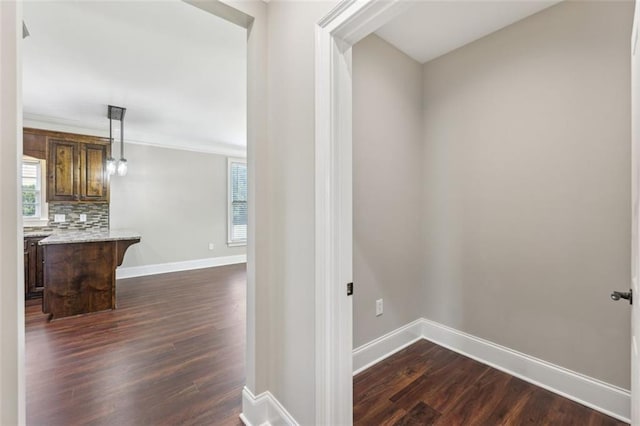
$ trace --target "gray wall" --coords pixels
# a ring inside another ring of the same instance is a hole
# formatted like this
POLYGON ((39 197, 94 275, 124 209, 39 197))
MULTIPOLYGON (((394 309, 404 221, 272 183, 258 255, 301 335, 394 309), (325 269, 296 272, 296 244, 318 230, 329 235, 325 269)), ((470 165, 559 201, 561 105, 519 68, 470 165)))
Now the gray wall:
POLYGON ((17 177, 21 175, 20 162, 22 158, 21 127, 20 129, 21 81, 19 45, 19 21, 16 17, 22 6, 16 2, 0 2, 0 93, 0 164, 0 338, 2 343, 0 347, 0 424, 25 424, 25 384, 24 361, 25 348, 24 325, 24 278, 23 274, 22 217, 19 213, 19 197, 17 177))
POLYGON ((423 84, 422 65, 404 54, 375 35, 371 35, 353 47, 353 276, 356 287, 353 302, 353 346, 357 347, 422 316, 424 294, 423 277, 423 177, 423 84), (380 298, 384 300, 383 316, 375 317, 375 301, 380 298))
POLYGON ((630 288, 630 40, 633 3, 621 2, 564 2, 424 65, 425 134, 424 175, 426 240, 425 256, 427 296, 424 307, 424 317, 616 385, 629 389, 630 307, 609 301, 610 290, 630 288))
POLYGON ((128 144, 125 152, 130 167, 126 177, 113 176, 111 182, 110 225, 112 229, 130 229, 141 232, 142 241, 128 249, 122 267, 130 267, 235 255, 246 253, 246 247, 227 247, 227 156, 139 145, 128 144), (214 251, 207 249, 210 242, 214 243, 214 251))
POLYGON ((268 53, 269 57, 268 98, 268 158, 258 157, 256 162, 267 161, 270 167, 269 217, 272 236, 270 250, 269 308, 270 314, 270 348, 269 389, 301 425, 315 424, 315 201, 314 197, 315 143, 315 25, 338 2, 274 2, 268 3, 268 53))

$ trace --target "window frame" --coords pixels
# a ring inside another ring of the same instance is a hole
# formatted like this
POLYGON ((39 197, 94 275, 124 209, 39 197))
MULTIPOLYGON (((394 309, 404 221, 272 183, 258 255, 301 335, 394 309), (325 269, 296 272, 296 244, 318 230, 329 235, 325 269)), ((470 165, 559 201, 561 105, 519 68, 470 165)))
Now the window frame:
MULTIPOLYGON (((21 187, 21 194, 22 192, 22 167, 25 163, 36 164, 38 165, 37 181, 39 182, 39 201, 40 211, 38 216, 22 216, 23 224, 24 226, 39 227, 47 226, 49 221, 48 214, 48 205, 46 197, 46 162, 45 160, 25 155, 23 155, 21 166, 21 175, 20 179, 21 187)), ((21 202, 21 208, 22 206, 22 200, 21 202)))
POLYGON ((232 184, 233 182, 231 172, 232 174, 232 165, 238 163, 246 166, 247 162, 246 158, 232 157, 228 157, 227 166, 227 245, 230 247, 239 247, 247 245, 247 239, 240 240, 232 238, 233 216, 233 199, 232 195, 233 191, 232 184))

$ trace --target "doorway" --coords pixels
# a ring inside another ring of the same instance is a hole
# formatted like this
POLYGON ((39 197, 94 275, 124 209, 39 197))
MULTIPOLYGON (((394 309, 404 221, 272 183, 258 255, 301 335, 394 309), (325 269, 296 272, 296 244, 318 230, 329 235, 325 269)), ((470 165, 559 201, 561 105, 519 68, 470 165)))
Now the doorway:
MULTIPOLYGON (((14 242, 20 241, 18 250, 22 250, 22 235, 10 230, 22 228, 18 208, 14 212, 9 208, 2 218, 3 251, 2 284, 3 317, 8 320, 2 322, 4 341, 3 347, 2 420, 11 424, 24 422, 24 336, 23 319, 24 293, 22 286, 21 259, 12 254, 16 247, 14 242), (16 289, 13 283, 19 283, 16 289), (3 374, 8 370, 12 374, 3 374), (15 345, 10 342, 15 338, 15 345)), ((20 141, 22 137, 21 101, 18 66, 15 75, 4 71, 12 69, 11 63, 20 64, 22 31, 22 5, 11 3, 2 5, 2 16, 3 44, 2 54, 3 84, 2 131, 3 139, 20 141)), ((247 29, 247 38, 250 51, 248 55, 248 79, 252 82, 247 94, 249 115, 247 126, 249 130, 248 141, 249 151, 254 150, 261 127, 259 118, 263 112, 259 97, 254 94, 263 87, 264 77, 257 71, 262 60, 259 45, 264 36, 261 24, 253 26, 255 16, 263 18, 264 9, 255 5, 239 5, 240 10, 215 1, 207 2, 197 2, 199 7, 247 29)), ((255 163, 250 155, 248 164, 249 198, 247 305, 247 326, 248 330, 246 380, 247 385, 253 387, 255 382, 253 329, 255 321, 253 300, 255 286, 254 241, 255 203, 251 203, 255 196, 254 176, 255 163)), ((18 175, 18 163, 11 160, 21 151, 19 142, 3 144, 2 206, 19 206, 17 187, 10 182, 18 175)))
MULTIPOLYGON (((334 262, 326 262, 321 265, 326 267, 324 276, 320 275, 316 285, 321 288, 334 286, 339 289, 344 283, 355 279, 355 297, 358 293, 358 277, 352 275, 348 265, 344 265, 340 260, 349 256, 350 241, 342 241, 349 238, 350 233, 345 237, 344 232, 345 228, 351 230, 352 223, 348 222, 351 215, 350 207, 343 207, 350 204, 351 196, 341 186, 351 185, 351 164, 348 160, 351 155, 351 142, 350 132, 352 124, 349 112, 351 108, 352 96, 350 89, 353 83, 353 53, 351 49, 354 44, 362 40, 374 30, 380 28, 402 11, 390 10, 401 5, 377 5, 372 2, 359 8, 346 8, 326 19, 331 22, 321 21, 318 30, 321 35, 318 44, 319 58, 328 58, 326 63, 320 59, 317 69, 317 87, 321 96, 317 101, 318 110, 317 125, 321 127, 317 134, 318 151, 322 153, 325 148, 334 153, 329 160, 318 163, 320 167, 316 182, 329 182, 329 186, 323 186, 321 190, 328 190, 332 195, 327 203, 331 205, 328 210, 322 211, 318 210, 318 215, 324 217, 317 220, 317 225, 326 231, 336 224, 340 224, 342 233, 336 233, 332 239, 330 235, 318 248, 318 254, 324 253, 333 256, 334 262), (328 96, 322 100, 322 94, 328 96), (328 80, 334 84, 327 84, 328 80), (347 145, 341 147, 340 143, 347 145), (325 169, 324 164, 329 164, 325 169), (365 14, 368 18, 362 18, 365 14), (340 16, 343 11, 344 15, 340 16)), ((469 328, 465 329, 464 317, 459 323, 451 322, 450 318, 438 318, 439 322, 427 320, 421 321, 417 324, 407 324, 407 329, 403 330, 397 329, 398 333, 406 331, 407 337, 402 343, 409 343, 411 339, 418 337, 425 336, 429 339, 466 351, 470 355, 487 361, 487 354, 482 355, 483 347, 487 342, 476 338, 472 332, 479 333, 483 338, 481 332, 469 328)), ((611 398, 607 397, 588 400, 586 394, 583 399, 575 393, 579 387, 569 386, 565 392, 569 395, 573 394, 574 398, 589 402, 600 409, 615 414, 622 419, 628 416, 629 394, 624 388, 629 378, 606 369, 606 363, 599 364, 592 362, 592 370, 590 374, 608 381, 607 386, 598 387, 598 391, 615 397, 611 398)), ((629 269, 627 264, 629 256, 624 255, 629 248, 624 242, 628 231, 624 221, 617 224, 619 231, 614 234, 619 236, 620 244, 614 243, 618 254, 611 257, 611 264, 619 264, 619 273, 615 282, 622 287, 626 284, 626 273, 629 269)), ((600 282, 594 283, 591 291, 594 303, 611 313, 611 317, 620 318, 625 311, 618 311, 619 306, 611 305, 608 299, 609 288, 600 282)), ((346 329, 345 333, 351 333, 352 328, 345 326, 352 319, 339 315, 344 312, 350 312, 352 305, 347 295, 334 292, 335 298, 331 300, 333 304, 341 307, 337 308, 338 322, 346 329)), ((615 138, 620 141, 621 152, 613 155, 621 162, 612 161, 612 164, 623 164, 628 157, 624 157, 624 150, 628 148, 629 135, 615 138)), ((619 195, 615 208, 628 217, 628 212, 624 200, 628 191, 624 190, 619 195)), ((620 362, 624 364, 627 354, 626 345, 622 344, 617 352, 620 362)), ((460 289, 457 299, 455 293, 451 295, 452 300, 457 300, 464 304, 468 293, 460 289)), ((373 297, 366 308, 373 321, 375 313, 373 297)), ((340 385, 349 387, 346 366, 343 375, 335 381, 344 380, 340 385)), ((454 154, 469 156, 470 149, 458 152, 450 152, 451 158, 456 158, 454 154)), ((335 354, 331 359, 338 363, 342 362, 346 364, 351 361, 345 358, 339 358, 335 354)), ((626 175, 619 175, 617 180, 624 188, 627 183, 626 175)), ((494 353, 498 353, 514 344, 503 341, 505 345, 494 353)), ((468 206, 467 211, 471 211, 475 208, 482 208, 480 203, 473 206, 468 206)), ((468 300, 472 303, 482 300, 482 294, 480 298, 474 297, 468 300)), ((470 186, 481 181, 472 179, 468 181, 470 186)), ((567 363, 557 358, 555 360, 560 366, 567 363)), ((623 332, 625 327, 624 321, 618 321, 623 332)), ((544 374, 541 369, 540 382, 544 383, 544 374)), ((323 317, 327 325, 332 323, 331 319, 323 317)), ((468 326, 476 326, 480 323, 471 321, 468 326)), ((597 252, 597 244, 589 245, 597 252)), ((333 350, 342 345, 341 341, 334 346, 333 350)), ((528 353, 535 353, 536 349, 527 349, 528 353)), ((379 357, 371 356, 369 360, 374 361, 379 357)), ((451 312, 440 312, 439 315, 451 314, 451 312)), ((498 332, 492 339, 500 339, 498 332)), ((623 121, 620 129, 627 128, 623 121)), ((466 235, 473 237, 475 230, 466 235)), ((597 255, 598 260, 608 257, 597 255)), ((609 185, 608 188, 619 187, 618 185, 609 185)), ((627 43, 628 33, 623 38, 627 43)), ((615 104, 617 108, 625 102, 615 104)), ((342 394, 341 401, 348 396, 342 394)), ((517 360, 525 362, 526 357, 517 360)), ((473 227, 470 229, 483 229, 480 227, 473 227)), ((338 411, 346 416, 346 411, 338 411)), ((470 104, 466 99, 463 105, 470 104)), ((628 59, 626 50, 623 55, 628 59)), ((327 353, 326 357, 331 358, 331 354, 327 353)), ((454 74, 450 72, 449 76, 453 78, 454 74)), ((510 314, 504 317, 514 318, 510 314)), ((342 336, 346 340, 351 336, 342 336)), ((462 170, 470 171, 471 167, 462 170)), ((491 352, 499 348, 493 347, 491 352)), ((556 258, 566 258, 561 255, 556 258)), ((321 262, 325 257, 319 257, 321 262)), ((336 330, 340 330, 337 323, 336 330)), ((522 152, 513 152, 517 155, 522 152)), ((323 233, 318 231, 318 236, 323 233)), ((398 348, 395 344, 391 347, 398 348)), ((385 314, 387 307, 385 303, 385 314)), ((625 71, 629 70, 621 67, 625 71)), ((477 276, 481 279, 482 275, 477 276)), ((557 232, 554 237, 558 236, 557 232)), ((396 337, 400 334, 391 337, 396 337)))

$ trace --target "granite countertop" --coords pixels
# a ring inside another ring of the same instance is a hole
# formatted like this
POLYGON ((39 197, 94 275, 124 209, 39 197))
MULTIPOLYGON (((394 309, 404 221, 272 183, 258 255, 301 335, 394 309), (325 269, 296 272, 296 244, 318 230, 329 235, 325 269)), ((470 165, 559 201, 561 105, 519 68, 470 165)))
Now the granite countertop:
POLYGON ((123 240, 140 239, 141 235, 137 232, 128 230, 104 230, 96 231, 86 230, 84 231, 71 231, 54 233, 40 241, 38 245, 41 245, 75 243, 80 243, 106 241, 114 241, 123 240))
POLYGON ((24 237, 28 238, 31 237, 47 237, 55 233, 53 232, 55 231, 26 231, 28 232, 24 232, 24 237))

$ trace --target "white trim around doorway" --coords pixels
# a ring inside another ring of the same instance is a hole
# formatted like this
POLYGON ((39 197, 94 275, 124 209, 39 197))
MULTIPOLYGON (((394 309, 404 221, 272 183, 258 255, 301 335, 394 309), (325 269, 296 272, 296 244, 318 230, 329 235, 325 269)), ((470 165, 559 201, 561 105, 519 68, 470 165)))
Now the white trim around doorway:
POLYGON ((352 215, 351 66, 351 46, 410 6, 399 0, 345 0, 319 21, 316 28, 316 111, 315 192, 316 212, 315 245, 316 355, 316 424, 348 425, 353 422, 352 369, 352 299, 347 295, 346 286, 352 279, 352 215))

